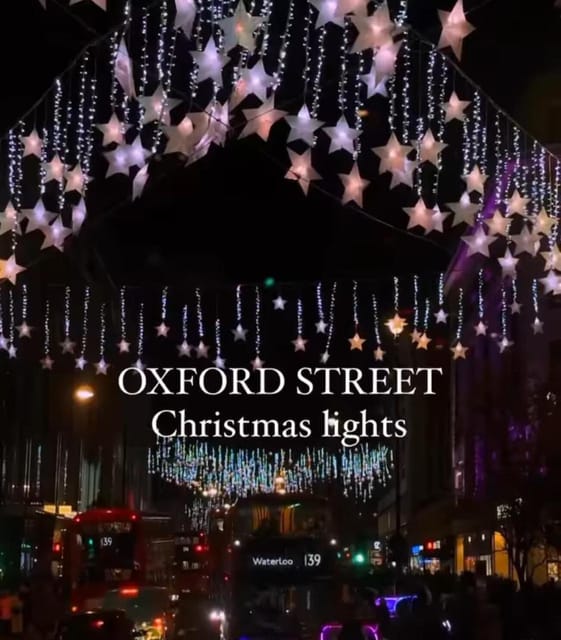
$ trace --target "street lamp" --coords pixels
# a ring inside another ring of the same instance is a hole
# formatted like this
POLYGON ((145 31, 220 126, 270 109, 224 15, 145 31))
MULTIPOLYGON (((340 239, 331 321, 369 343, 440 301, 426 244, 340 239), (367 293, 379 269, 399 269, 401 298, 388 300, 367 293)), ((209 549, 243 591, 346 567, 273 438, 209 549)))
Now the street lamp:
POLYGON ((95 397, 95 393, 93 389, 90 385, 81 385, 76 388, 74 393, 74 397, 77 402, 83 404, 87 403, 95 397))

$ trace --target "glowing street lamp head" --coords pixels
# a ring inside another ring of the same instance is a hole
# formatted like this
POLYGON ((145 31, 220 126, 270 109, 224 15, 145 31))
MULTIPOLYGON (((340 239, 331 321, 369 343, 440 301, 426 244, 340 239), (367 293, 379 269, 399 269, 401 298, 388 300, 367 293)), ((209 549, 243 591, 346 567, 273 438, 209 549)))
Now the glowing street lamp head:
POLYGON ((74 396, 77 401, 81 403, 86 403, 90 401, 95 397, 95 393, 92 387, 88 385, 81 385, 74 391, 74 396))

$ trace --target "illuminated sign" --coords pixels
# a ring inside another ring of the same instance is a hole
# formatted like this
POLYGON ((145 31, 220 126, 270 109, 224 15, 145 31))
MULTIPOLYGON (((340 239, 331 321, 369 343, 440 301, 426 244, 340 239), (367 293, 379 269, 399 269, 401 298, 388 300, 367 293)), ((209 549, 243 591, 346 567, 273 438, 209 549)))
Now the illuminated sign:
POLYGON ((265 554, 262 553, 250 555, 249 562, 251 568, 262 569, 302 569, 316 569, 321 567, 323 562, 323 556, 318 553, 293 554, 289 555, 285 554, 265 554))
POLYGON ((108 536, 104 537, 100 537, 100 546, 101 548, 105 548, 113 546, 113 538, 108 536))

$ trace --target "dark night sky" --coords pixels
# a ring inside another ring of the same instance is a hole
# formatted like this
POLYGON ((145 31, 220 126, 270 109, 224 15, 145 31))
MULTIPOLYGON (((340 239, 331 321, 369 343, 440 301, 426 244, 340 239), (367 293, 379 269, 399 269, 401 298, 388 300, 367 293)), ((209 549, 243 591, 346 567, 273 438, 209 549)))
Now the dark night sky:
MULTIPOLYGON (((381 272, 410 271, 420 263, 431 269, 445 269, 449 254, 420 239, 387 229, 318 194, 305 199, 296 185, 285 182, 268 149, 253 142, 239 144, 202 161, 187 171, 175 171, 158 191, 149 195, 141 206, 126 207, 108 222, 98 225, 88 243, 117 281, 139 282, 190 278, 214 282, 256 281, 272 273, 281 280, 311 280, 327 276, 366 277, 381 272), (173 234, 166 222, 173 220, 173 234)), ((110 12, 105 15, 87 2, 72 8, 77 21, 61 8, 62 0, 50 2, 47 13, 40 8, 38 0, 18 0, 3 8, 7 18, 0 21, 0 45, 5 63, 0 70, 4 90, 0 99, 0 128, 6 129, 35 102, 86 44, 105 32, 120 14, 121 0, 109 0, 110 12)), ((534 76, 559 63, 558 36, 561 13, 553 8, 553 0, 537 0, 529 10, 527 3, 510 0, 466 0, 465 7, 477 31, 466 40, 462 67, 503 108, 516 116, 525 91, 534 76)), ((410 9, 412 26, 434 41, 438 38, 437 2, 432 0, 411 0, 410 9)), ((453 3, 441 1, 438 8, 448 10, 453 3)))

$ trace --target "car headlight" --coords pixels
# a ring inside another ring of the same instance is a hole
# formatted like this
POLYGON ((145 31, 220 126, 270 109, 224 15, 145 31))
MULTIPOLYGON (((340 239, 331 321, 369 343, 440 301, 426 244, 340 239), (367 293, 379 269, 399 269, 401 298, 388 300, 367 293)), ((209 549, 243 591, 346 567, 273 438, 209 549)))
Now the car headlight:
POLYGON ((216 622, 223 622, 225 619, 225 615, 223 611, 217 610, 213 610, 210 614, 210 620, 216 622))

